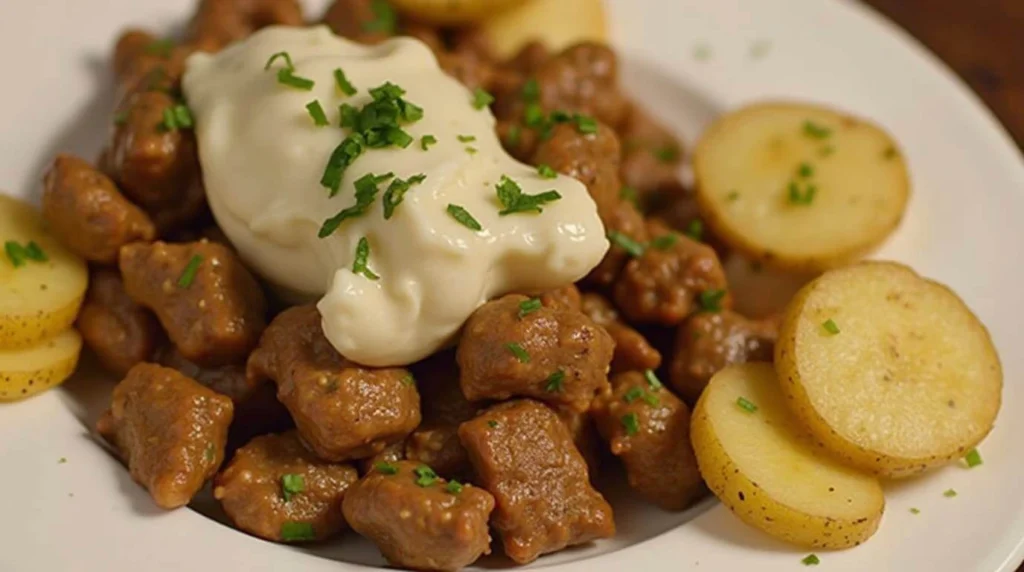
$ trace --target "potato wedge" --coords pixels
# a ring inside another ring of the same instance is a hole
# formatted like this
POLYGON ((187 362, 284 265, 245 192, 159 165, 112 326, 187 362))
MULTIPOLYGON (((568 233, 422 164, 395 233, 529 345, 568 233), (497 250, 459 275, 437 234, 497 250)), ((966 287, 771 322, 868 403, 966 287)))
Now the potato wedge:
POLYGON ((75 319, 87 285, 86 264, 45 231, 40 215, 32 206, 10 197, 0 195, 0 240, 7 250, 8 245, 25 246, 33 240, 40 248, 47 259, 45 263, 23 258, 16 267, 10 255, 0 254, 0 348, 26 347, 53 336, 69 327, 75 319))
POLYGON ((808 435, 799 425, 786 407, 772 364, 749 363, 726 367, 715 375, 695 406, 691 428, 691 437, 701 474, 712 492, 743 521, 780 539, 800 546, 823 548, 843 548, 859 545, 877 530, 884 508, 883 492, 877 479, 845 466, 816 450, 808 435))
POLYGON ((785 314, 776 347, 775 362, 782 388, 794 413, 829 452, 851 464, 886 478, 908 477, 964 455, 990 432, 1001 404, 1002 367, 987 330, 955 293, 943 285, 921 277, 904 265, 888 262, 866 262, 846 268, 829 271, 806 286, 795 298, 785 314))
POLYGON ((496 13, 523 2, 523 0, 389 0, 400 12, 424 23, 439 25, 454 25, 478 22, 487 16, 496 13))
POLYGON ((607 37, 607 20, 603 0, 529 0, 520 5, 487 18, 481 24, 497 56, 503 58, 511 57, 524 45, 532 40, 539 40, 554 51, 582 41, 605 41, 607 37))
POLYGON ((725 242, 748 257, 784 269, 813 272, 851 263, 873 250, 899 225, 908 201, 910 186, 907 166, 891 136, 874 124, 823 107, 801 104, 771 103, 753 105, 727 114, 712 125, 701 138, 695 150, 694 160, 698 205, 706 221, 725 242))
POLYGON ((25 348, 0 350, 0 402, 21 400, 40 393, 65 381, 75 371, 82 345, 82 338, 75 329, 67 329, 56 336, 25 348))

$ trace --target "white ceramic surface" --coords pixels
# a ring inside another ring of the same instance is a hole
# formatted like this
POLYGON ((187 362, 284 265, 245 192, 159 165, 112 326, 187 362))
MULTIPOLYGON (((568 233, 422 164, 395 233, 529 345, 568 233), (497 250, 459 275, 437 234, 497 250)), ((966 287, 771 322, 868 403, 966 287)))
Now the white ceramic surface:
MULTIPOLYGON (((944 66, 898 29, 855 3, 838 0, 612 0, 615 43, 623 55, 626 86, 691 142, 708 120, 720 111, 761 98, 803 98, 827 103, 870 117, 894 132, 909 161, 915 188, 909 213, 902 227, 878 256, 897 259, 953 286, 989 326, 1003 357, 1006 379, 1003 410, 994 433, 981 446, 986 464, 973 470, 953 466, 921 479, 887 486, 887 510, 878 534, 864 546, 846 552, 820 553, 822 570, 985 572, 1012 570, 1021 557, 1024 532, 1024 438, 1024 387, 1019 378, 1024 372, 1022 270, 1019 251, 1024 239, 1024 160, 984 106, 944 66), (960 493, 955 499, 942 496, 951 487, 960 493)), ((114 380, 82 375, 61 389, 22 403, 0 406, 0 571, 345 571, 383 563, 373 549, 353 536, 312 553, 260 541, 226 527, 194 510, 160 511, 88 432, 114 380)), ((41 170, 58 150, 96 156, 109 123, 112 101, 108 51, 120 27, 136 24, 164 31, 180 28, 194 0, 5 0, 0 8, 0 53, 4 54, 0 112, 0 189, 20 196, 37 197, 41 170)), ((618 539, 543 558, 533 565, 574 572, 729 570, 789 571, 800 569, 805 551, 790 548, 744 526, 721 506, 708 501, 683 515, 671 515, 634 503, 617 503, 618 539)), ((502 560, 484 560, 483 568, 508 567, 502 560)), ((194 507, 216 516, 216 510, 201 500, 194 507)), ((326 2, 306 2, 311 14, 326 2)))

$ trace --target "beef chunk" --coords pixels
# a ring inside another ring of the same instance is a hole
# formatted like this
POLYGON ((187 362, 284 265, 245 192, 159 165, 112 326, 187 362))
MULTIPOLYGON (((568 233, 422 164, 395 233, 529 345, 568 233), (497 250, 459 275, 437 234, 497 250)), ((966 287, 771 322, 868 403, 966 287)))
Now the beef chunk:
POLYGON ((630 486, 649 501, 667 510, 681 510, 689 506, 701 488, 702 482, 689 437, 690 415, 688 407, 654 378, 639 372, 625 372, 612 377, 612 392, 601 396, 595 401, 594 416, 602 436, 609 442, 612 452, 623 461, 630 486))
POLYGON ((591 474, 595 474, 600 464, 601 451, 603 447, 590 410, 583 412, 574 411, 564 408, 559 408, 554 410, 566 426, 576 447, 586 462, 591 474))
POLYGON ((392 566, 418 570, 455 571, 471 564, 483 554, 490 554, 488 519, 494 507, 494 499, 487 491, 471 485, 440 479, 428 466, 409 461, 379 465, 351 488, 346 495, 343 504, 345 518, 354 530, 374 542, 392 566))
POLYGON ((231 43, 245 38, 258 29, 272 25, 299 26, 304 25, 300 2, 296 0, 201 0, 198 9, 189 26, 188 35, 191 41, 206 51, 217 51, 231 43))
POLYGON ((45 176, 42 200, 42 214, 50 229, 68 248, 89 261, 105 264, 117 263, 118 251, 122 245, 137 241, 152 241, 156 231, 152 222, 144 212, 122 196, 111 180, 84 160, 68 155, 59 155, 45 176))
POLYGON ((683 157, 683 151, 681 143, 668 129, 637 105, 633 105, 619 131, 623 152, 620 172, 623 183, 637 191, 642 198, 676 182, 683 157))
POLYGON ((223 460, 228 428, 232 419, 233 407, 231 401, 174 370, 149 363, 140 363, 132 368, 124 379, 114 389, 111 407, 97 423, 97 431, 118 448, 135 480, 147 488, 157 505, 168 510, 186 505, 209 478, 214 475, 223 460))
POLYGON ((550 290, 543 293, 540 297, 542 304, 547 307, 556 308, 558 307, 580 311, 582 302, 580 290, 574 285, 570 284, 561 288, 550 290))
POLYGON ((622 320, 614 306, 599 294, 587 293, 582 296, 582 311, 596 323, 605 329, 614 341, 615 347, 611 367, 612 372, 636 370, 656 369, 660 366, 662 359, 661 353, 640 333, 622 320))
POLYGON ((278 542, 296 540, 295 530, 301 530, 301 540, 322 540, 340 531, 345 524, 341 509, 342 499, 359 476, 351 465, 327 463, 318 459, 307 450, 294 432, 257 437, 239 449, 223 471, 215 479, 213 493, 232 522, 240 529, 261 538, 278 542))
POLYGON ((371 457, 390 445, 404 439, 421 421, 419 397, 413 378, 407 370, 400 368, 365 368, 344 358, 330 345, 323 333, 320 315, 314 305, 293 307, 279 314, 266 330, 248 362, 248 372, 251 380, 271 379, 277 383, 278 398, 288 409, 296 423, 300 436, 311 450, 325 460, 338 461, 371 457))
POLYGON ((400 441, 393 444, 389 445, 379 452, 372 456, 358 460, 356 464, 359 468, 360 474, 364 475, 372 471, 378 465, 382 463, 393 463, 406 459, 405 453, 406 447, 405 441, 400 441))
POLYGON ((731 311, 725 310, 720 312, 695 314, 678 329, 675 350, 671 363, 670 381, 673 387, 683 398, 692 403, 696 402, 712 376, 727 365, 752 361, 769 361, 773 359, 774 346, 778 333, 778 323, 776 319, 752 320, 731 311))
POLYGON ((389 15, 394 13, 392 9, 385 11, 380 7, 381 2, 373 0, 335 0, 323 17, 323 22, 327 25, 337 34, 351 40, 366 44, 374 44, 384 41, 394 35, 394 22, 389 15))
POLYGON ((123 102, 128 95, 148 91, 158 91, 176 95, 180 93, 180 83, 184 72, 186 59, 196 50, 192 45, 180 45, 165 39, 159 39, 144 31, 132 29, 125 32, 120 36, 115 46, 113 57, 114 69, 118 85, 116 101, 123 102))
POLYGON ((429 466, 445 477, 457 477, 466 475, 469 471, 469 463, 464 449, 459 441, 457 433, 460 424, 474 417, 478 408, 464 398, 459 383, 459 373, 453 352, 444 351, 411 367, 420 393, 423 422, 410 436, 405 447, 405 457, 429 466))
POLYGON ((613 351, 613 342, 606 332, 581 313, 572 309, 542 307, 523 316, 519 304, 530 299, 520 295, 509 295, 482 305, 467 321, 457 351, 462 392, 470 401, 506 399, 513 396, 529 396, 580 411, 587 410, 596 392, 607 384, 606 375, 613 351))
POLYGON ((120 266, 127 292, 136 302, 153 310, 174 344, 185 358, 204 366, 215 366, 241 362, 255 345, 265 325, 266 302, 259 285, 232 250, 222 245, 203 240, 193 243, 173 244, 158 242, 147 244, 136 243, 122 247, 120 255, 120 266))
POLYGON ((150 311, 134 302, 126 292, 120 275, 115 270, 97 269, 91 273, 88 289, 76 323, 85 343, 97 356, 104 367, 112 372, 123 376, 136 364, 150 360, 163 337, 159 323, 150 311))

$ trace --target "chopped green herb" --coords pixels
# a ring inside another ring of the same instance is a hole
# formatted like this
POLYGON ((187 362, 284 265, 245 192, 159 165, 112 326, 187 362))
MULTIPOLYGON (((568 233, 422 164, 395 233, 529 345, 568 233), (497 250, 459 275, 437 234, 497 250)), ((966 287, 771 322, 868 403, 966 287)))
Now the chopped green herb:
POLYGON ((389 185, 382 198, 383 206, 383 214, 385 219, 390 219, 398 206, 404 199, 404 195, 412 186, 420 184, 425 180, 426 176, 422 173, 410 177, 405 180, 397 178, 389 185))
POLYGON ((633 203, 636 207, 638 200, 638 195, 637 190, 633 187, 627 186, 623 186, 620 190, 619 195, 621 199, 633 203))
POLYGON ((816 139, 824 139, 829 137, 832 133, 832 129, 816 123, 811 120, 806 120, 803 124, 803 133, 809 137, 816 139))
POLYGON ((446 492, 457 495, 457 494, 461 493, 464 487, 462 484, 455 480, 450 480, 447 484, 445 488, 446 492))
POLYGON ((513 125, 509 127, 509 128, 505 138, 505 142, 507 147, 516 148, 519 144, 521 133, 521 128, 517 125, 513 125))
POLYGON ((612 230, 607 235, 608 239, 615 245, 621 248, 634 257, 638 257, 642 256, 645 250, 645 246, 641 243, 624 234, 621 232, 612 230))
POLYGON ((673 163, 677 161, 680 155, 679 150, 675 145, 667 145, 666 146, 658 148, 653 151, 654 155, 663 163, 673 163))
POLYGON ((690 221, 687 226, 685 233, 687 236, 696 241, 702 241, 704 230, 704 226, 702 220, 697 218, 690 221))
POLYGON ((114 125, 122 125, 126 124, 129 116, 129 112, 127 110, 123 110, 116 113, 113 118, 114 125))
POLYGON ((740 196, 738 191, 730 191, 726 198, 729 202, 733 202, 737 200, 740 196))
MULTIPOLYGON (((321 179, 321 185, 329 189, 329 196, 333 197, 339 191, 344 172, 364 151, 364 139, 359 133, 353 133, 348 136, 336 147, 328 161, 325 171, 321 179)), ((345 109, 342 105, 342 112, 343 124, 345 120, 345 109)), ((321 229, 321 237, 326 236, 321 229)))
POLYGON ((458 205, 450 204, 447 207, 446 212, 454 219, 462 225, 474 231, 481 231, 482 227, 478 221, 463 207, 458 205))
POLYGON ((710 46, 706 44, 697 44, 693 49, 693 57, 699 61, 705 61, 710 59, 712 55, 712 50, 710 46))
POLYGON ((385 475, 395 475, 400 471, 396 465, 386 462, 377 462, 374 467, 376 470, 378 472, 385 475))
POLYGON ((339 123, 342 128, 354 128, 358 124, 359 118, 359 110, 347 103, 344 103, 339 106, 339 115, 340 119, 339 123))
POLYGON ((352 270, 354 274, 360 274, 371 280, 378 280, 379 276, 372 272, 367 266, 370 253, 370 247, 367 237, 361 237, 358 241, 352 270))
POLYGON ((814 175, 814 167, 805 161, 799 165, 797 172, 799 177, 804 178, 808 178, 814 175))
POLYGON ((642 399, 649 405, 653 407, 660 405, 660 399, 655 395, 646 391, 642 396, 642 399))
POLYGON ((639 386, 634 386, 628 390, 623 396, 623 400, 628 404, 631 404, 638 399, 642 398, 644 396, 645 392, 643 388, 639 386))
POLYGON ((565 372, 561 369, 559 369, 549 375, 546 380, 545 391, 554 393, 555 392, 562 392, 563 384, 565 377, 565 372))
POLYGON ((821 148, 819 153, 821 157, 828 157, 834 153, 835 149, 833 145, 826 145, 821 148))
POLYGON ((160 125, 161 129, 165 131, 174 131, 180 129, 185 129, 192 128, 194 124, 191 113, 187 106, 182 104, 178 104, 163 110, 163 119, 160 125))
POLYGON ((284 68, 278 71, 277 76, 278 83, 298 89, 308 91, 312 90, 315 85, 314 81, 310 79, 295 75, 293 69, 284 68))
POLYGON ((324 127, 329 125, 330 123, 322 106, 318 100, 314 100, 306 105, 306 108, 315 125, 319 127, 324 127))
POLYGON ((506 349, 521 363, 530 363, 530 355, 520 344, 513 342, 505 344, 506 349))
POLYGON ((753 413, 757 411, 758 407, 753 403, 744 397, 738 397, 736 401, 737 406, 749 413, 753 413))
POLYGON ((812 184, 807 185, 804 192, 801 192, 796 182, 791 182, 788 188, 788 198, 790 203, 798 205, 810 205, 813 201, 817 191, 817 187, 812 184))
POLYGON ((363 31, 370 32, 380 32, 386 34, 393 34, 397 26, 397 16, 393 8, 387 0, 371 0, 370 8, 374 15, 374 19, 363 23, 362 26, 363 31))
POLYGON ((535 103, 529 103, 524 109, 524 123, 528 126, 536 128, 542 126, 545 121, 545 116, 543 110, 539 104, 535 103))
POLYGON ((5 252, 8 259, 15 268, 25 265, 28 260, 39 262, 44 262, 48 261, 48 257, 35 241, 30 241, 24 246, 14 241, 5 241, 4 246, 5 252))
POLYGON ((984 463, 977 449, 971 449, 964 458, 968 468, 973 468, 984 463))
POLYGON ((488 420, 487 423, 490 428, 497 428, 499 424, 498 423, 497 421, 492 420, 488 420))
POLYGON ((170 56, 175 46, 174 40, 168 39, 158 39, 151 42, 145 46, 144 51, 145 54, 166 58, 170 56))
POLYGON ((467 146, 466 148, 465 146, 465 151, 470 155, 474 155, 478 152, 477 148, 471 146, 467 146))
POLYGON ((67 463, 67 459, 66 457, 62 457, 58 459, 58 464, 65 464, 67 463))
POLYGON ((285 51, 274 53, 265 64, 265 71, 270 69, 272 65, 276 60, 280 58, 284 59, 285 63, 285 69, 294 70, 294 66, 289 53, 285 51))
POLYGON ((333 73, 336 85, 336 86, 341 93, 347 96, 351 96, 358 92, 356 89, 347 78, 344 72, 341 68, 336 68, 333 73))
POLYGON ((190 287, 196 278, 199 268, 203 260, 202 256, 196 254, 191 257, 179 278, 177 282, 178 287, 181 288, 186 289, 190 287))
POLYGON ((898 153, 894 147, 887 147, 882 156, 887 160, 891 160, 897 157, 898 153))
POLYGON ((472 135, 457 135, 457 140, 464 143, 476 141, 476 137, 472 135))
POLYGON ((827 319, 822 325, 825 330, 831 335, 835 335, 840 333, 840 329, 834 321, 833 319, 827 319))
POLYGON ((663 388, 663 383, 659 380, 655 372, 651 369, 644 370, 644 376, 647 382, 651 389, 656 390, 663 388))
POLYGON ((911 507, 909 510, 910 513, 916 515, 920 514, 921 511, 917 508, 915 507, 911 507))
POLYGON ((496 99, 489 93, 478 86, 473 92, 472 104, 475 109, 480 110, 489 106, 496 99))
POLYGON ((669 250, 678 242, 679 236, 674 232, 654 238, 649 245, 659 250, 669 250))
POLYGON ((378 180, 374 175, 368 173, 353 183, 356 189, 356 204, 346 208, 324 222, 318 234, 318 238, 324 238, 331 235, 346 219, 362 216, 367 212, 378 194, 378 180))
POLYGON ((303 522, 284 522, 281 527, 280 535, 282 540, 286 542, 305 541, 310 541, 316 538, 314 529, 311 523, 303 522))
POLYGON ((439 479, 438 475, 429 467, 425 465, 421 465, 412 470, 417 477, 415 483, 421 487, 428 487, 436 483, 439 479))
POLYGON ((596 120, 590 116, 579 114, 574 114, 572 118, 576 126, 578 132, 582 134, 593 134, 598 132, 598 124, 596 120))
POLYGON ((208 442, 205 447, 204 452, 204 458, 206 462, 211 463, 215 461, 216 455, 216 445, 212 442, 208 442))
POLYGON ((522 88, 522 98, 528 102, 536 102, 540 96, 540 87, 538 81, 534 77, 525 82, 522 88))
POLYGON ((416 380, 412 373, 409 373, 404 376, 400 380, 402 384, 408 386, 415 385, 416 380))
POLYGON ((701 292, 698 297, 698 302, 702 311, 714 313, 720 312, 722 310, 721 303, 727 292, 723 289, 710 289, 701 292))
POLYGON ((818 556, 814 554, 809 554, 800 561, 806 566, 815 566, 820 564, 820 560, 818 556))
POLYGON ((437 139, 432 135, 425 135, 420 138, 420 143, 422 150, 427 151, 430 146, 437 143, 437 139))
POLYGON ((527 315, 541 309, 542 303, 539 298, 530 298, 519 303, 518 316, 521 319, 527 315))
POLYGON ((637 415, 632 412, 622 416, 620 420, 627 436, 631 436, 636 435, 639 431, 639 421, 637 415))
POLYGON ((497 196, 503 208, 499 213, 500 216, 518 213, 525 213, 532 212, 539 213, 543 212, 542 206, 546 203, 561 199, 561 195, 556 190, 550 190, 534 195, 525 194, 517 183, 503 174, 500 181, 496 186, 497 196))
POLYGON ((281 477, 282 494, 285 502, 289 502, 293 495, 303 492, 305 489, 305 482, 304 475, 300 474, 286 474, 281 477))
POLYGON ((541 164, 537 166, 537 171, 541 178, 546 179, 552 179, 557 178, 558 174, 553 168, 546 164, 541 164))

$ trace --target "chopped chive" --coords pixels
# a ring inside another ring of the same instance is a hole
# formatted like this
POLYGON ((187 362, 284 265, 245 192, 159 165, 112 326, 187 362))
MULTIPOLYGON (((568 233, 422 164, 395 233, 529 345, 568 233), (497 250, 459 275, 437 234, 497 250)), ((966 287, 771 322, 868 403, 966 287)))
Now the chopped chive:
POLYGON ((329 125, 330 123, 322 106, 318 100, 314 100, 307 104, 306 108, 315 125, 319 127, 324 127, 329 125))
POLYGON ((113 118, 114 125, 122 125, 126 124, 129 116, 128 110, 123 110, 116 113, 113 118))
POLYGON ((341 68, 336 68, 333 73, 336 85, 336 86, 340 92, 347 96, 351 96, 358 92, 356 89, 347 78, 344 72, 341 68))
POLYGON ((608 232, 607 237, 613 244, 621 248, 634 257, 638 257, 642 256, 645 250, 645 246, 641 243, 624 234, 621 232, 613 230, 613 231, 608 232))
POLYGON ((521 129, 518 125, 512 125, 508 130, 505 138, 505 142, 507 146, 513 148, 518 146, 520 141, 521 129))
POLYGON ((393 464, 386 462, 377 462, 374 467, 376 470, 378 472, 385 475, 393 475, 397 474, 399 470, 397 466, 393 464))
POLYGON ((539 310, 542 306, 542 301, 538 298, 530 298, 519 303, 518 310, 518 318, 522 318, 529 314, 539 310))
POLYGON ((581 114, 574 114, 572 118, 576 126, 578 132, 582 134, 593 134, 598 132, 598 124, 596 120, 589 116, 581 114))
POLYGON ((497 421, 492 420, 488 420, 487 423, 490 428, 497 428, 499 424, 498 423, 497 421))
POLYGON ((536 128, 542 126, 545 120, 544 112, 540 105, 536 103, 529 103, 524 110, 524 123, 528 126, 536 128))
POLYGON ((286 474, 281 477, 282 494, 285 502, 289 502, 293 495, 303 492, 305 488, 305 484, 304 475, 300 474, 286 474))
POLYGON ((270 58, 269 58, 265 65, 264 71, 269 70, 272 65, 276 60, 280 58, 284 59, 285 63, 285 69, 294 70, 294 66, 289 53, 285 51, 274 53, 270 58))
POLYGON ((429 467, 425 465, 421 465, 412 470, 416 476, 415 483, 421 487, 428 487, 436 483, 439 479, 438 475, 429 467))
POLYGON ((194 124, 191 113, 187 106, 182 104, 178 104, 163 110, 162 121, 159 127, 165 131, 174 131, 180 129, 185 129, 192 128, 194 124))
POLYGON ((385 219, 390 219, 393 215, 399 204, 404 200, 404 196, 412 186, 420 184, 426 179, 425 175, 421 173, 410 177, 404 180, 397 178, 390 183, 382 198, 383 206, 383 215, 385 219))
POLYGON ((705 61, 710 59, 712 55, 712 50, 710 46, 702 43, 694 46, 693 51, 693 56, 695 60, 701 61, 705 61))
POLYGON ((797 172, 798 176, 802 178, 808 178, 814 175, 814 167, 805 161, 799 165, 797 172))
POLYGON ((833 154, 836 148, 832 145, 826 145, 821 148, 819 153, 821 157, 827 157, 833 154))
POLYGON ((655 149, 653 152, 656 158, 663 163, 673 163, 678 160, 680 154, 678 148, 673 145, 668 145, 655 149))
POLYGON ((726 197, 729 202, 733 202, 737 200, 740 196, 738 191, 730 191, 726 197))
POLYGON ((736 402, 737 406, 749 413, 753 413, 757 411, 758 407, 753 403, 744 397, 741 396, 737 398, 736 402))
POLYGON ((537 171, 541 178, 546 179, 552 179, 557 178, 558 174, 553 168, 546 164, 541 164, 537 166, 537 171))
POLYGON ((534 102, 538 100, 540 96, 540 87, 539 82, 535 79, 531 78, 524 83, 521 94, 523 99, 528 102, 534 102))
POLYGON ((315 85, 313 80, 299 76, 294 75, 294 71, 288 68, 284 68, 278 71, 277 76, 278 83, 298 89, 308 91, 312 90, 315 85))
POLYGON ((651 389, 656 390, 663 388, 663 383, 659 380, 655 372, 651 369, 644 370, 644 376, 647 382, 651 389))
POLYGON ((303 522, 284 522, 281 527, 280 535, 282 540, 286 542, 303 541, 309 541, 316 539, 314 529, 311 523, 303 522))
POLYGON ((788 188, 788 198, 790 203, 800 205, 809 205, 813 202, 818 188, 812 184, 807 185, 804 192, 801 192, 797 183, 795 182, 791 182, 788 188))
POLYGON ((980 454, 976 448, 970 450, 964 458, 968 468, 973 468, 982 464, 983 464, 980 454))
POLYGON ((695 218, 688 223, 685 234, 692 239, 699 242, 702 241, 704 233, 704 226, 702 220, 698 218, 695 218))
POLYGON ((833 319, 827 319, 822 325, 825 330, 831 335, 835 335, 840 333, 840 329, 834 321, 833 319))
POLYGON ((175 46, 174 41, 169 39, 158 39, 151 42, 145 46, 144 51, 145 54, 166 58, 170 56, 175 46))
POLYGON ((897 150, 893 147, 887 147, 882 156, 887 160, 891 160, 895 158, 898 154, 897 150))
POLYGON ((352 270, 354 274, 360 274, 371 280, 378 280, 379 276, 370 270, 367 265, 370 252, 369 240, 365 237, 361 237, 358 241, 352 270))
POLYGON ((198 270, 203 260, 202 256, 196 254, 191 257, 177 282, 179 288, 187 289, 191 286, 197 276, 198 270))
POLYGON ((721 312, 722 308, 721 303, 727 292, 725 289, 710 289, 701 292, 698 297, 698 302, 702 311, 713 313, 721 312))
POLYGON ((473 92, 472 104, 475 109, 480 110, 485 108, 494 102, 494 97, 484 89, 477 87, 473 92))
POLYGON ((415 385, 416 381, 414 376, 412 373, 408 373, 401 378, 400 381, 403 385, 410 386, 415 385))
POLYGON ((550 190, 534 195, 525 194, 517 183, 506 175, 502 175, 499 183, 495 186, 497 196, 503 208, 499 213, 499 217, 517 213, 542 213, 544 204, 561 199, 561 195, 556 190, 550 190))
POLYGON ((636 413, 630 413, 622 416, 620 420, 627 436, 631 436, 636 435, 639 431, 639 421, 636 413))
POLYGON ((916 515, 920 514, 921 511, 917 508, 915 507, 911 507, 909 510, 910 513, 916 515))
POLYGON ((370 7, 375 19, 364 22, 361 27, 365 32, 378 32, 386 34, 393 34, 397 27, 397 15, 394 9, 387 0, 371 0, 370 7))
POLYGON ((430 146, 437 143, 437 139, 432 135, 425 135, 421 137, 420 142, 421 147, 424 151, 428 150, 430 146))
POLYGON ((623 395, 623 399, 627 404, 631 404, 638 399, 642 398, 645 393, 644 389, 639 386, 633 386, 623 395))
POLYGON ((450 480, 446 485, 445 489, 448 493, 457 495, 457 494, 461 493, 464 487, 462 484, 455 480, 450 480))
POLYGON ((58 460, 58 464, 66 464, 67 462, 67 458, 65 457, 60 457, 58 460))
POLYGON ((951 498, 956 497, 958 493, 953 489, 947 489, 943 494, 944 497, 951 498))
POLYGON ((457 140, 464 143, 476 141, 476 137, 472 135, 457 135, 457 140))
POLYGON ((649 245, 659 250, 669 250, 678 242, 679 236, 674 232, 654 238, 649 245))
POLYGON ((816 139, 823 139, 827 138, 831 135, 832 131, 830 128, 816 123, 811 120, 806 120, 803 124, 803 133, 809 137, 816 139))
POLYGON ((452 218, 465 227, 475 231, 481 231, 482 227, 478 221, 462 206, 452 204, 448 204, 446 211, 452 218))
POLYGON ((620 199, 633 203, 634 206, 636 206, 638 201, 638 195, 637 190, 633 187, 627 186, 623 186, 620 190, 619 195, 620 199))
POLYGON ((660 405, 660 401, 657 396, 653 394, 648 392, 644 392, 642 396, 643 401, 645 401, 649 406, 655 407, 660 405))
POLYGON ((800 561, 806 566, 815 566, 820 564, 820 560, 818 556, 814 554, 810 554, 804 558, 800 561))
POLYGON ((545 391, 550 392, 562 392, 563 384, 565 377, 565 372, 561 369, 559 369, 549 375, 546 379, 545 391))
POLYGON ((521 363, 530 363, 530 355, 520 344, 513 342, 505 344, 506 349, 521 363))
POLYGON ((468 146, 464 148, 468 155, 474 155, 478 152, 477 148, 471 146, 468 146))
POLYGON ((335 215, 324 222, 318 234, 318 238, 325 238, 333 233, 346 219, 360 217, 366 213, 373 203, 378 193, 378 184, 383 178, 378 178, 371 173, 367 174, 355 181, 356 204, 345 208, 335 215))

